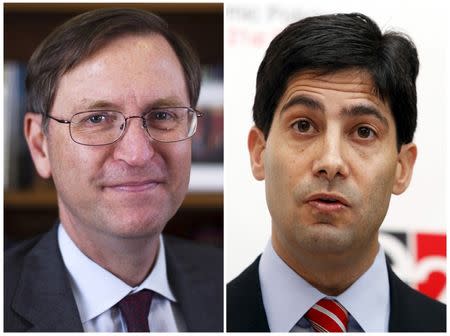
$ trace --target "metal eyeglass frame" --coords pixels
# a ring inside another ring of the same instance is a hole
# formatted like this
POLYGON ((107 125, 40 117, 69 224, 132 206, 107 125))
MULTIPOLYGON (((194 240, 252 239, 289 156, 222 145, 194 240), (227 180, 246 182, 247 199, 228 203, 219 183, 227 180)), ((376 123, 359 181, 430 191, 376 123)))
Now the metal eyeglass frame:
POLYGON ((183 141, 188 139, 192 137, 196 133, 197 127, 198 118, 204 116, 204 113, 190 107, 182 106, 164 106, 153 109, 158 110, 166 108, 184 108, 188 113, 190 112, 194 113, 194 117, 196 121, 194 131, 188 136, 179 140, 165 141, 154 138, 150 133, 146 124, 144 116, 152 112, 152 110, 149 111, 140 116, 138 115, 126 117, 122 112, 114 110, 91 110, 81 111, 74 114, 69 120, 57 118, 49 114, 45 114, 45 116, 59 123, 69 125, 69 133, 71 138, 75 143, 86 146, 105 146, 113 144, 119 141, 124 135, 126 131, 127 127, 127 121, 130 119, 137 118, 142 119, 142 125, 149 137, 155 141, 163 143, 170 143, 183 141), (86 144, 75 140, 72 135, 71 124, 73 123, 72 119, 77 115, 88 112, 96 112, 96 111, 100 112, 105 111, 109 111, 119 113, 123 118, 124 122, 124 126, 122 131, 116 140, 112 142, 107 143, 103 144, 86 144))

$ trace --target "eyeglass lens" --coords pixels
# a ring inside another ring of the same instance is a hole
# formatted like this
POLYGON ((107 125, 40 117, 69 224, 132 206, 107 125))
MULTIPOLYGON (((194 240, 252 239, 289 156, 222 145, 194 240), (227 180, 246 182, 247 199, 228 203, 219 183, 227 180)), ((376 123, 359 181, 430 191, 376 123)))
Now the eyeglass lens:
POLYGON ((74 115, 71 120, 70 129, 71 136, 74 141, 81 144, 90 145, 101 145, 110 144, 116 141, 122 136, 126 129, 126 124, 130 119, 135 118, 142 119, 143 126, 151 138, 158 141, 165 142, 172 142, 184 140, 190 137, 195 133, 197 121, 197 116, 195 111, 186 107, 169 107, 163 108, 153 109, 141 116, 134 116, 126 118, 121 112, 100 110, 94 111, 81 112, 74 115))

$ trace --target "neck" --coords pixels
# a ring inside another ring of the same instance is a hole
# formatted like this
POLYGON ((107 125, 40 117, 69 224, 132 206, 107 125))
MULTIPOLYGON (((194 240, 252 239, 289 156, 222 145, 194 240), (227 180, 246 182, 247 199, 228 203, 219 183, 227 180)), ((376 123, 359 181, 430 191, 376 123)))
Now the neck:
POLYGON ((306 281, 321 292, 330 296, 336 296, 342 293, 347 289, 362 275, 368 270, 374 261, 378 252, 379 246, 377 241, 369 246, 364 246, 364 249, 353 249, 349 252, 338 254, 325 254, 309 253, 296 248, 294 253, 292 253, 279 244, 277 240, 272 238, 272 244, 275 251, 285 263, 306 281))
POLYGON ((149 237, 130 238, 116 237, 99 232, 94 229, 86 231, 75 225, 69 220, 61 218, 64 228, 69 236, 75 244, 86 256, 105 269, 132 287, 138 286, 148 275, 153 267, 155 261, 159 250, 159 234, 149 237))

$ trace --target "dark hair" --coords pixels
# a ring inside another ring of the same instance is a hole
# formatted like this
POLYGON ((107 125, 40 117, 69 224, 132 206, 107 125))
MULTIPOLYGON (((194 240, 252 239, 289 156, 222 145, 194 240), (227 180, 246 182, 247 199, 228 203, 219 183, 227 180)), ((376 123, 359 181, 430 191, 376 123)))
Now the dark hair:
POLYGON ((417 123, 416 88, 415 82, 418 74, 419 64, 416 47, 408 36, 395 32, 382 33, 376 23, 366 16, 360 13, 313 16, 306 18, 288 26, 272 41, 258 70, 253 115, 255 125, 262 130, 267 139, 276 107, 286 88, 287 83, 291 76, 303 70, 316 70, 323 74, 335 72, 344 69, 356 68, 367 71, 372 77, 377 93, 383 101, 389 103, 396 125, 398 146, 412 142, 417 123))
MULTIPOLYGON (((46 117, 52 107, 60 78, 68 71, 75 67, 92 54, 113 40, 129 34, 160 34, 166 39, 175 52, 182 66, 190 101, 191 107, 195 107, 198 100, 201 78, 199 59, 187 42, 170 30, 166 22, 156 15, 144 10, 134 9, 97 9, 76 16, 54 30, 38 47, 34 52, 29 61, 26 83, 28 98, 27 109, 31 112, 41 113, 46 117)), ((48 118, 44 118, 44 130, 48 123, 48 118)))

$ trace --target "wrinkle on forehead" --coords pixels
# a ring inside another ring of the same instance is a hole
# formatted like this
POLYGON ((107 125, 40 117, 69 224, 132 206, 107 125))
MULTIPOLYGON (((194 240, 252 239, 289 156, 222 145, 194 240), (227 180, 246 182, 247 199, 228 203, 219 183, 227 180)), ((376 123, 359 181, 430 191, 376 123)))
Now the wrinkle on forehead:
POLYGON ((376 105, 380 106, 385 105, 385 101, 378 93, 371 75, 367 71, 358 69, 346 69, 331 73, 324 74, 318 71, 310 70, 302 71, 293 75, 287 82, 287 86, 280 103, 288 101, 299 92, 316 94, 321 95, 320 90, 329 90, 354 94, 351 97, 357 99, 367 99, 376 105))
POLYGON ((354 90, 353 87, 360 87, 368 92, 372 90, 374 86, 373 80, 371 75, 367 71, 354 69, 350 69, 346 70, 340 70, 336 72, 329 73, 323 74, 317 71, 308 70, 297 73, 292 76, 288 81, 288 86, 295 82, 299 80, 315 82, 319 82, 323 83, 324 88, 338 84, 342 86, 344 90, 350 90, 350 92, 354 90))

